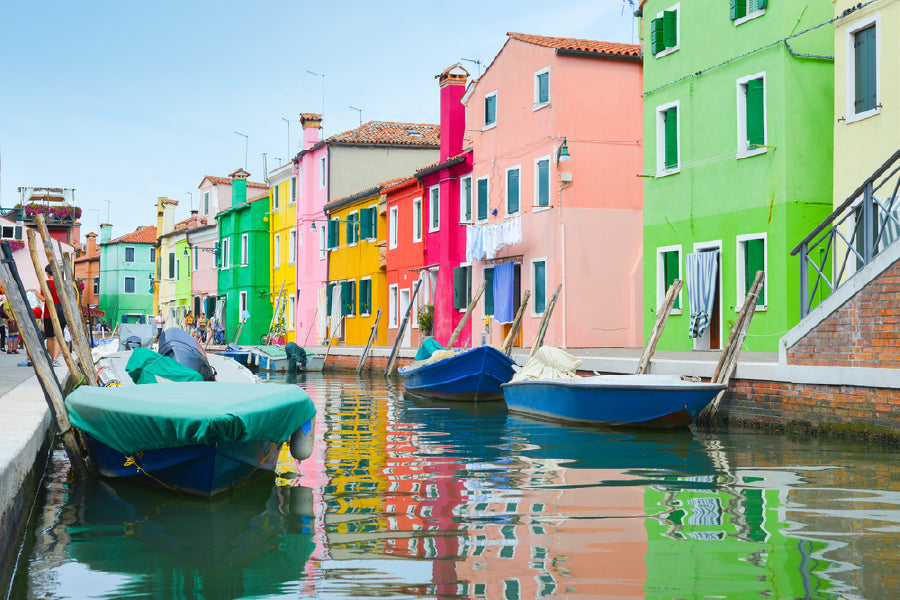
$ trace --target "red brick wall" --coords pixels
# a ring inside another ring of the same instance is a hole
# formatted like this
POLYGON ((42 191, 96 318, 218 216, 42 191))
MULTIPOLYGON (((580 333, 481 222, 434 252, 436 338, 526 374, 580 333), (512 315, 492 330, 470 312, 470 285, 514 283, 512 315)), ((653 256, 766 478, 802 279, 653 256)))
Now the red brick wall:
MULTIPOLYGON (((342 355, 332 355, 328 356, 324 369, 326 371, 355 371, 359 363, 360 356, 342 355)), ((389 357, 385 356, 375 356, 369 355, 366 360, 363 371, 367 373, 371 372, 376 373, 383 374, 387 367, 389 357)), ((412 362, 412 359, 402 357, 398 357, 395 361, 396 368, 404 366, 412 362)))
POLYGON ((811 332, 787 351, 787 364, 804 365, 888 368, 900 368, 900 261, 897 261, 862 289, 839 309, 830 315, 811 332))

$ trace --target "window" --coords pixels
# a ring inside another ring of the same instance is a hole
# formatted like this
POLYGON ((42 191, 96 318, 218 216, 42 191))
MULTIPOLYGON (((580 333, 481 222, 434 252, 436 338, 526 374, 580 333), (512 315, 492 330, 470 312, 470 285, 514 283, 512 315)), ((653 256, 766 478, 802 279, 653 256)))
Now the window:
POLYGON ((359 311, 360 315, 369 315, 371 311, 371 301, 372 293, 371 278, 364 278, 359 281, 359 311))
POLYGON ((304 180, 305 182, 304 173, 304 169, 301 165, 298 170, 299 176, 298 187, 298 191, 297 198, 303 198, 304 180))
POLYGON ((241 266, 247 266, 249 263, 249 239, 248 234, 242 234, 241 239, 241 266))
POLYGON ((520 168, 518 165, 506 170, 506 210, 507 214, 514 214, 519 212, 519 180, 520 168))
POLYGON ((193 248, 193 255, 192 266, 194 271, 198 270, 199 256, 199 247, 195 245, 193 248))
POLYGON ((847 46, 847 116, 848 122, 868 117, 879 113, 881 109, 879 105, 879 92, 880 40, 878 35, 879 19, 878 15, 859 22, 853 30, 848 31, 847 46))
POLYGON ((274 234, 273 253, 272 261, 274 269, 280 267, 281 245, 281 238, 280 234, 274 234))
POLYGON ((485 95, 484 100, 484 128, 486 129, 496 125, 497 113, 497 90, 485 95))
POLYGON ((356 245, 359 240, 359 224, 360 216, 358 210, 347 215, 345 222, 345 235, 348 245, 356 245))
POLYGON ((429 189, 429 232, 439 231, 440 226, 440 191, 438 186, 434 186, 429 189))
POLYGON ((359 239, 373 239, 377 238, 377 205, 373 205, 367 208, 360 209, 359 214, 360 221, 359 228, 359 239))
POLYGON ((135 277, 129 276, 124 278, 124 292, 127 294, 135 294, 135 277))
POLYGON ((767 0, 731 0, 730 7, 730 19, 735 22, 735 25, 739 25, 744 22, 762 15, 765 11, 767 0))
POLYGON ((169 252, 168 271, 168 279, 174 279, 176 275, 176 261, 174 252, 169 252))
POLYGON ((549 104, 549 77, 550 67, 547 67, 535 73, 534 80, 534 105, 533 109, 536 110, 549 104))
POLYGON ((338 218, 335 217, 328 221, 327 249, 334 249, 338 247, 339 243, 339 230, 340 224, 338 218))
POLYGON ((472 180, 471 175, 460 179, 460 223, 470 223, 472 220, 472 180))
POLYGON ((295 176, 290 179, 290 196, 289 203, 292 204, 296 202, 297 196, 297 177, 295 176))
POLYGON ((240 320, 244 320, 245 316, 248 311, 248 296, 246 291, 239 291, 239 300, 240 320))
POLYGON ((126 263, 135 263, 135 247, 126 246, 124 250, 125 250, 125 254, 124 261, 126 263))
POLYGON ((222 238, 222 257, 221 261, 222 269, 229 269, 231 261, 230 250, 230 238, 222 238))
MULTIPOLYGON (((657 274, 656 297, 656 306, 658 307, 662 305, 669 288, 676 279, 682 279, 681 266, 681 246, 669 246, 657 248, 657 274)), ((672 314, 681 314, 681 294, 680 292, 673 305, 672 314)))
POLYGON ((176 259, 175 264, 175 281, 180 281, 181 279, 181 272, 180 267, 181 261, 180 259, 176 259))
POLYGON ((489 193, 488 177, 477 179, 476 187, 477 219, 481 221, 488 219, 489 199, 488 191, 489 193))
POLYGON ((351 316, 351 317, 355 315, 356 296, 356 284, 355 280, 341 281, 341 315, 351 316))
POLYGON ((288 254, 289 264, 293 265, 296 261, 297 241, 297 233, 295 228, 291 228, 289 231, 289 243, 288 254))
POLYGON ((550 175, 549 177, 550 161, 548 156, 535 160, 535 190, 534 205, 537 207, 548 207, 550 204, 550 175))
POLYGON ((766 140, 765 103, 765 73, 737 79, 738 119, 738 140, 737 157, 742 158, 766 152, 765 144, 766 140))
POLYGON ((532 284, 534 295, 534 301, 532 307, 533 314, 536 315, 542 314, 546 308, 546 261, 543 259, 532 261, 532 284))
POLYGON ((673 6, 657 14, 657 17, 651 21, 651 30, 650 41, 651 53, 658 58, 674 52, 679 48, 678 41, 680 37, 679 32, 680 25, 678 16, 679 16, 680 3, 673 6))
POLYGON ((320 188, 325 188, 326 184, 326 156, 321 156, 319 163, 319 172, 320 176, 319 185, 320 188))
POLYGON ((99 295, 100 291, 100 278, 101 277, 97 276, 93 279, 93 291, 94 295, 99 295))
POLYGON ((150 264, 155 264, 156 260, 156 248, 154 247, 150 247, 149 250, 149 260, 150 264))
MULTIPOLYGON (((753 284, 757 271, 766 272, 766 234, 737 235, 737 303, 734 310, 740 311, 747 294, 753 284)), ((765 285, 763 285, 756 303, 758 309, 765 309, 766 302, 765 293, 765 285)))
POLYGON ((390 208, 389 215, 389 247, 393 249, 397 247, 398 241, 398 208, 395 206, 390 208))
POLYGON ((679 102, 675 102, 657 107, 657 133, 656 137, 657 147, 657 176, 660 177, 676 173, 680 170, 679 153, 679 141, 680 135, 678 110, 679 102))
POLYGON ((210 211, 210 194, 207 190, 203 195, 204 209, 204 215, 209 215, 210 211))
POLYGON ((290 332, 295 330, 295 295, 289 295, 287 300, 287 304, 284 309, 287 314, 287 328, 290 332))
POLYGON ((398 328, 399 324, 399 291, 397 283, 389 286, 389 305, 388 309, 389 313, 389 328, 398 328))
POLYGON ((422 239, 422 201, 420 197, 413 200, 413 242, 420 242, 422 239))
POLYGON ((484 280, 486 283, 484 294, 485 301, 484 302, 484 315, 494 315, 494 304, 493 285, 494 267, 489 267, 484 269, 483 274, 484 280))
POLYGON ((466 310, 471 299, 471 266, 465 265, 466 266, 454 267, 453 272, 453 309, 466 310))
POLYGON ((273 186, 273 210, 277 210, 279 207, 279 189, 281 185, 277 184, 273 186))

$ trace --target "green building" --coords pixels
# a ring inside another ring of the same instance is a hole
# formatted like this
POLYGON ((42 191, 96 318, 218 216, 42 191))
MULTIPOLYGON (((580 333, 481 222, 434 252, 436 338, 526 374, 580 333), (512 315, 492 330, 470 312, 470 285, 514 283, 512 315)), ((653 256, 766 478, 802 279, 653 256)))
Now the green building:
POLYGON ((658 347, 667 350, 722 348, 757 270, 764 270, 767 278, 745 345, 746 350, 776 352, 779 338, 800 320, 799 263, 789 252, 832 211, 833 28, 827 23, 834 8, 829 2, 802 3, 735 0, 719 4, 699 1, 645 0, 640 5, 644 36, 644 91, 643 96, 644 176, 644 339, 654 327, 655 313, 673 279, 681 278, 685 284, 658 347), (692 295, 705 296, 705 301, 689 303, 692 295))
POLYGON ((192 269, 192 257, 188 249, 188 245, 184 236, 184 232, 180 232, 182 236, 174 243, 174 253, 176 257, 175 299, 176 311, 183 317, 189 311, 193 311, 192 300, 192 283, 191 279, 192 269))
POLYGON ((99 306, 106 314, 106 319, 112 328, 121 323, 140 323, 152 318, 154 313, 152 281, 154 276, 156 261, 156 226, 141 227, 133 232, 111 240, 111 225, 105 224, 101 226, 100 259, 100 285, 99 306))
POLYGON ((215 215, 218 222, 220 257, 220 268, 218 274, 218 297, 225 300, 223 323, 229 342, 240 324, 244 320, 237 343, 255 345, 268 333, 272 315, 272 305, 270 301, 270 277, 269 200, 267 196, 248 202, 246 193, 248 172, 240 170, 233 174, 231 207, 215 215))

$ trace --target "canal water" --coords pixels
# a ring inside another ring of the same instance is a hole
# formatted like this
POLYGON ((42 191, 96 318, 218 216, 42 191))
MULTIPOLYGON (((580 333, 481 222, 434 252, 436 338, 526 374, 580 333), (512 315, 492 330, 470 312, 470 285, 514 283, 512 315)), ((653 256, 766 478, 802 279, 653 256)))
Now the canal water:
POLYGON ((435 403, 404 397, 398 381, 332 374, 274 381, 306 388, 317 404, 317 449, 294 476, 290 460, 281 478, 261 477, 239 491, 213 500, 200 500, 107 481, 69 482, 64 453, 55 453, 31 522, 11 591, 11 598, 141 598, 156 599, 307 598, 450 598, 524 599, 539 598, 829 598, 896 598, 900 587, 900 462, 894 450, 749 432, 628 432, 562 426, 507 414, 502 403, 476 405, 435 403))

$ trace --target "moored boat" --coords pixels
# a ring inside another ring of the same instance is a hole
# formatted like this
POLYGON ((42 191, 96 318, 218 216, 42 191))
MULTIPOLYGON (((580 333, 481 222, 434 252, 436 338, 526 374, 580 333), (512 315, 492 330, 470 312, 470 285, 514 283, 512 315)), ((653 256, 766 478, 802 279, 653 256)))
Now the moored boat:
POLYGON ((433 362, 429 360, 415 362, 399 369, 406 392, 420 396, 450 400, 481 401, 500 400, 504 397, 500 385, 512 379, 514 360, 492 346, 481 346, 469 350, 454 352, 433 362))

